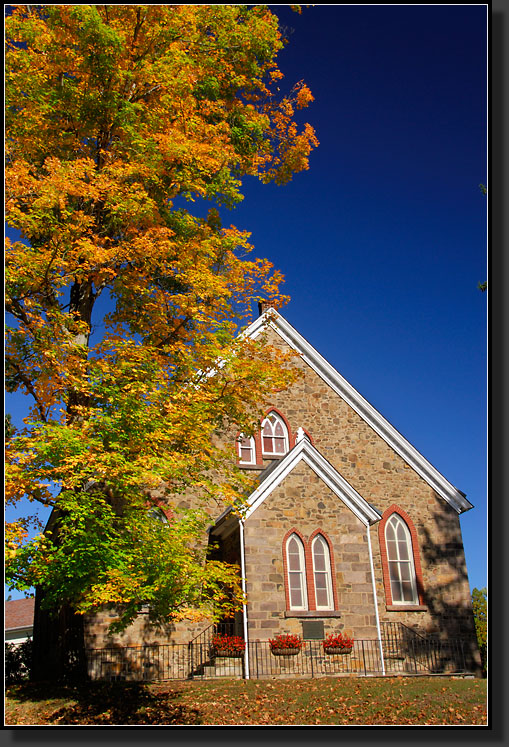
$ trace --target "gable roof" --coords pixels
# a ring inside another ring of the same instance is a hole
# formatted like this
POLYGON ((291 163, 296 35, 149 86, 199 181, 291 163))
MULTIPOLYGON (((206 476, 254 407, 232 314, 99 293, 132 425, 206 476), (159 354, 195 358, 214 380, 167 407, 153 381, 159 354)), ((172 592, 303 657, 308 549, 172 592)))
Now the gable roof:
POLYGON ((300 354, 301 358, 341 397, 345 400, 374 431, 397 453, 450 505, 460 514, 472 508, 472 504, 466 499, 465 494, 454 486, 399 433, 357 390, 330 364, 313 347, 277 310, 269 308, 243 331, 242 335, 255 339, 261 335, 267 327, 272 329, 293 349, 300 354))
MULTIPOLYGON (((366 526, 378 522, 382 517, 381 513, 369 503, 354 489, 311 443, 307 438, 303 438, 281 459, 273 461, 259 476, 259 485, 250 496, 247 503, 248 507, 243 518, 247 520, 274 490, 292 471, 301 462, 306 463, 318 476, 366 526)), ((230 507, 220 515, 216 521, 216 527, 232 513, 233 509, 230 507)))
POLYGON ((365 500, 341 475, 336 469, 311 443, 307 438, 302 438, 285 456, 268 467, 260 476, 260 484, 250 496, 248 502, 249 507, 245 515, 246 520, 256 510, 273 491, 293 470, 301 462, 306 463, 317 475, 347 506, 365 525, 374 524, 382 518, 381 513, 365 500))
POLYGON ((12 630, 33 626, 35 598, 24 598, 24 599, 5 601, 5 630, 12 630))

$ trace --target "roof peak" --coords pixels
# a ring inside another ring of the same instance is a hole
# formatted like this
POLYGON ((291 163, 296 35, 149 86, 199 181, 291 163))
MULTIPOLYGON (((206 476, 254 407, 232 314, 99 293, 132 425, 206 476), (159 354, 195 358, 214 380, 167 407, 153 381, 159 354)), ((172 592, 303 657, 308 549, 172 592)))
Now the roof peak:
POLYGON ((466 498, 464 493, 450 483, 420 452, 346 380, 275 308, 268 308, 244 330, 243 335, 255 339, 268 327, 273 328, 285 342, 298 353, 303 360, 343 399, 347 402, 374 431, 397 453, 448 503, 460 514, 474 507, 466 498))
POLYGON ((259 300, 258 303, 258 307, 259 317, 261 316, 270 309, 277 311, 278 307, 277 301, 273 300, 259 300))

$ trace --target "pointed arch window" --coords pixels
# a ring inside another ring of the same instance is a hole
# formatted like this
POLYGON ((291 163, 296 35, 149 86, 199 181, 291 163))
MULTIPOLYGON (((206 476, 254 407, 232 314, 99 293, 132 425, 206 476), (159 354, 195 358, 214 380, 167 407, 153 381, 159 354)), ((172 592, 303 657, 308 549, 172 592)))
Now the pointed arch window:
POLYGON ((288 589, 290 609, 297 610, 308 610, 308 605, 306 583, 306 572, 304 546, 302 540, 294 533, 289 536, 286 546, 287 560, 288 589))
POLYGON ((256 464, 256 449, 254 437, 246 437, 241 433, 237 441, 237 451, 240 464, 256 464))
POLYGON ((150 518, 154 520, 164 524, 168 524, 168 519, 162 509, 157 507, 152 507, 154 508, 149 509, 148 514, 150 518))
POLYGON ((271 411, 267 416, 262 423, 262 452, 263 456, 282 456, 288 452, 289 448, 289 444, 288 429, 282 418, 276 412, 271 411))
POLYGON ((330 610, 334 608, 330 552, 328 544, 322 535, 318 534, 314 539, 312 543, 312 553, 314 584, 315 592, 316 610, 330 610))
POLYGON ((419 601, 411 535, 408 527, 404 520, 397 513, 393 513, 387 522, 385 528, 385 538, 392 600, 392 604, 418 604, 419 601))

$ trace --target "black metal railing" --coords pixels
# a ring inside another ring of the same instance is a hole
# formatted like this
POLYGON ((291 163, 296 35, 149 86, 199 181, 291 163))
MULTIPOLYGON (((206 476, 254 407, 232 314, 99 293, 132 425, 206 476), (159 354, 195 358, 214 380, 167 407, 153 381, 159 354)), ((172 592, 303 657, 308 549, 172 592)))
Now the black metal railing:
POLYGON ((189 653, 190 669, 188 678, 190 678, 207 675, 205 669, 214 666, 214 662, 212 648, 212 640, 215 635, 234 635, 234 623, 226 623, 213 623, 193 639, 187 644, 189 653))
POLYGON ((381 642, 377 640, 356 640, 350 653, 338 654, 327 654, 319 640, 306 641, 304 647, 294 655, 274 655, 268 641, 255 641, 248 644, 247 662, 249 673, 245 666, 245 656, 215 658, 211 645, 213 631, 206 630, 190 643, 132 647, 116 647, 87 650, 88 673, 91 679, 144 681, 182 679, 209 679, 217 677, 249 677, 255 679, 270 677, 315 677, 348 675, 363 676, 374 676, 399 674, 414 675, 467 672, 464 641, 460 640, 445 641, 418 636, 408 636, 404 641, 398 640, 399 648, 394 648, 395 638, 382 638, 381 642), (382 665, 381 646, 384 653, 382 665))
POLYGON ((164 644, 164 645, 120 647, 86 650, 88 674, 91 679, 114 681, 144 681, 178 679, 188 679, 191 669, 190 651, 187 644, 164 644))
POLYGON ((385 665, 389 671, 405 671, 409 673, 441 673, 451 671, 462 672, 467 670, 467 659, 466 642, 461 639, 452 639, 444 640, 435 635, 423 635, 399 622, 387 622, 381 624, 382 642, 385 665))
POLYGON ((249 670, 251 678, 300 676, 307 677, 316 677, 340 675, 354 675, 363 676, 381 674, 382 670, 379 641, 375 640, 356 640, 350 653, 326 653, 320 640, 308 640, 298 653, 289 655, 282 652, 276 655, 272 650, 269 642, 254 642, 249 644, 249 670))

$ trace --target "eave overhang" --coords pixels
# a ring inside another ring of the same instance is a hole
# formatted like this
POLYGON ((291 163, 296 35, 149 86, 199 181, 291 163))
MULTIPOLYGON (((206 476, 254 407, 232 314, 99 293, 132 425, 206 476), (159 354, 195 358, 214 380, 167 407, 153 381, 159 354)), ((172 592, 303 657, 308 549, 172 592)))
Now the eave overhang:
POLYGON ((427 460, 352 386, 313 347, 277 310, 270 308, 243 331, 242 335, 256 340, 267 328, 274 330, 330 387, 334 391, 348 403, 352 408, 395 452, 427 482, 433 490, 460 514, 474 507, 466 498, 465 494, 454 486, 427 460))
MULTIPOLYGON (((266 499, 284 480, 301 461, 307 464, 315 473, 331 490, 359 519, 364 525, 369 526, 379 521, 382 517, 381 513, 364 499, 339 473, 307 439, 303 439, 281 459, 271 464, 260 476, 260 484, 249 497, 246 510, 243 515, 243 520, 247 520, 263 503, 266 499)), ((210 527, 209 531, 215 535, 222 533, 222 526, 230 522, 233 516, 233 509, 229 508, 218 517, 214 526, 210 527)))

